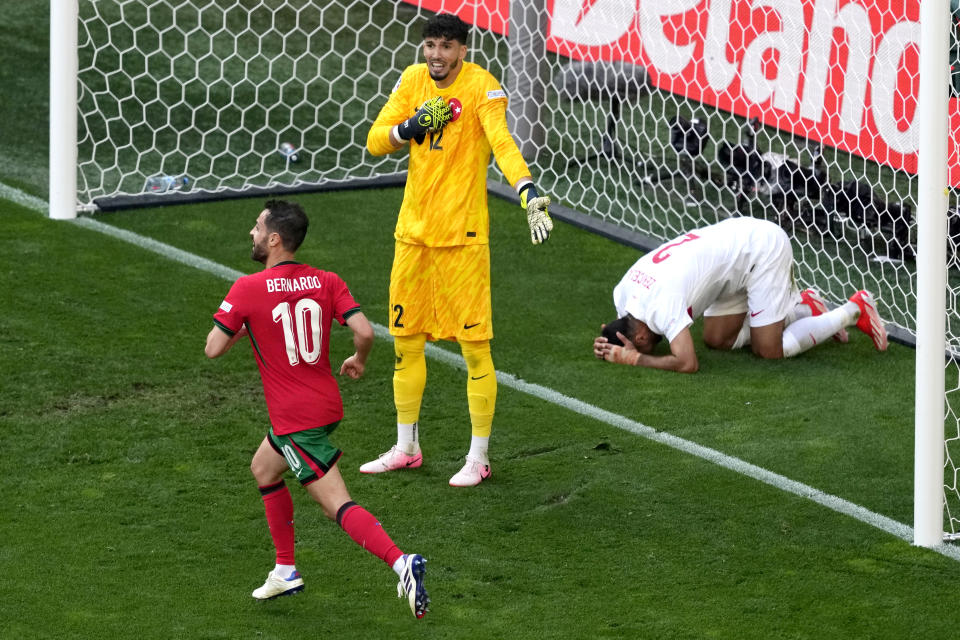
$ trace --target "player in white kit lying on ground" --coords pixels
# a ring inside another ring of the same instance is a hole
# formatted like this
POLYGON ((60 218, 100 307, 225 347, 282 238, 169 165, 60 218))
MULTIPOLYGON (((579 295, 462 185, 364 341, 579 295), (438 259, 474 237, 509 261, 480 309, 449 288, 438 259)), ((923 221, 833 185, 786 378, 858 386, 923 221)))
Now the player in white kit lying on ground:
POLYGON ((644 255, 630 268, 612 292, 618 319, 602 326, 602 335, 594 339, 594 354, 598 358, 617 363, 689 373, 697 372, 699 365, 690 328, 694 320, 703 316, 703 342, 712 349, 731 350, 750 345, 755 355, 770 359, 792 357, 831 337, 846 342, 846 327, 853 325, 869 336, 879 352, 887 349, 887 332, 878 314, 872 294, 864 290, 857 291, 848 302, 830 311, 814 289, 798 291, 793 278, 793 253, 787 233, 772 222, 741 216, 681 235, 644 255), (665 337, 671 352, 666 355, 653 355, 654 347, 665 337))

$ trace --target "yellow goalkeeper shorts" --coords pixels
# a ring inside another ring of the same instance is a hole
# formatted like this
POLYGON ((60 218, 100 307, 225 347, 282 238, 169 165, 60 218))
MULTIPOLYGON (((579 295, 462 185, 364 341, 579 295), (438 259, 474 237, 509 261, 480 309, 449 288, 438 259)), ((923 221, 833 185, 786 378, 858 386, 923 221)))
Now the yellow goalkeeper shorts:
POLYGON ((426 333, 429 340, 450 339, 461 341, 490 340, 493 336, 490 285, 490 267, 489 246, 484 244, 450 247, 429 247, 397 241, 390 281, 389 300, 389 328, 392 335, 402 336, 426 333))

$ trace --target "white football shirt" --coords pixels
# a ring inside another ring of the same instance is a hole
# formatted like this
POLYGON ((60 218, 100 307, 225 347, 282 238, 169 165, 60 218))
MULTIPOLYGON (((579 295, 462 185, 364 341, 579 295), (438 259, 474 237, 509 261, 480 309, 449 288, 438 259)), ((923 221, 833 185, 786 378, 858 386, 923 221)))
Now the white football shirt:
POLYGON ((725 312, 730 312, 729 300, 742 297, 742 311, 750 310, 751 326, 763 326, 783 319, 792 298, 792 250, 785 232, 772 222, 746 217, 731 219, 681 235, 644 255, 627 272, 612 292, 618 317, 629 314, 645 323, 651 330, 671 341, 697 318, 705 314, 716 301, 726 301, 725 312))

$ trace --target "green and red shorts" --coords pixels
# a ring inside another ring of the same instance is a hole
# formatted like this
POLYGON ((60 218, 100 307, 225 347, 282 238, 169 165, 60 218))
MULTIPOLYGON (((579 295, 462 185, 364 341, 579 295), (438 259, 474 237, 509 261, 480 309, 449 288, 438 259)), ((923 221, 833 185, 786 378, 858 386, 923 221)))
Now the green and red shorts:
POLYGON ((267 438, 274 450, 285 458, 289 466, 303 487, 324 476, 339 459, 343 452, 330 442, 329 435, 340 425, 338 421, 329 425, 313 428, 284 435, 275 435, 272 428, 268 431, 267 438))

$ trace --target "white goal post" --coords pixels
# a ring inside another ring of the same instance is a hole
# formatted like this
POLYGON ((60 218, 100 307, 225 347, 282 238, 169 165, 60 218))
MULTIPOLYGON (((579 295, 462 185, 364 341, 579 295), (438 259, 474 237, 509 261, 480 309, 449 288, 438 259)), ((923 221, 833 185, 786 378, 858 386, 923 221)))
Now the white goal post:
MULTIPOLYGON (((454 12, 473 26, 468 55, 500 78, 510 97, 510 125, 542 189, 560 203, 557 213, 607 235, 655 242, 735 214, 762 217, 779 222, 793 237, 800 282, 814 283, 834 305, 862 287, 876 292, 893 338, 916 346, 915 542, 929 547, 960 530, 960 313, 945 302, 960 297, 960 212, 955 195, 960 184, 960 51, 948 0, 293 0, 51 0, 50 216, 58 219, 115 207, 374 184, 402 184, 406 163, 404 154, 374 158, 365 153, 365 133, 404 67, 418 60, 421 22, 434 11, 454 12), (947 87, 951 63, 955 87, 947 87)), ((499 171, 492 164, 489 178, 493 192, 505 192, 499 171)))
POLYGON ((942 25, 951 23, 947 0, 924 0, 921 5, 921 32, 918 117, 920 121, 919 140, 919 196, 917 236, 917 291, 915 413, 914 510, 914 540, 917 545, 930 547, 942 543, 944 536, 943 526, 944 498, 941 490, 944 480, 944 392, 945 386, 944 355, 946 351, 946 247, 943 233, 947 228, 947 165, 948 97, 946 72, 949 67, 948 35, 942 25))
POLYGON ((50 7, 50 62, 49 167, 49 207, 50 217, 58 219, 76 218, 77 213, 77 181, 76 176, 77 154, 77 76, 78 4, 74 1, 59 2, 52 0, 50 7))

